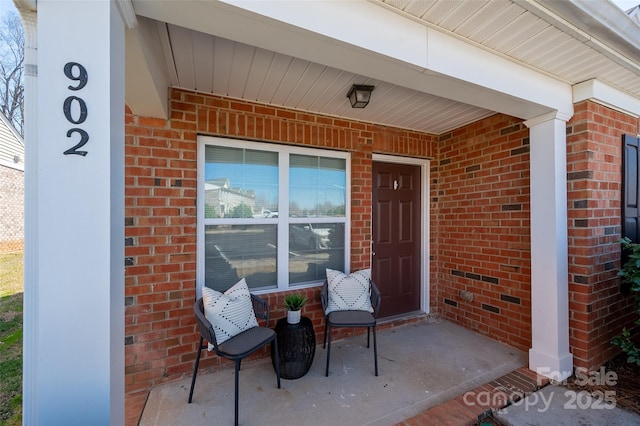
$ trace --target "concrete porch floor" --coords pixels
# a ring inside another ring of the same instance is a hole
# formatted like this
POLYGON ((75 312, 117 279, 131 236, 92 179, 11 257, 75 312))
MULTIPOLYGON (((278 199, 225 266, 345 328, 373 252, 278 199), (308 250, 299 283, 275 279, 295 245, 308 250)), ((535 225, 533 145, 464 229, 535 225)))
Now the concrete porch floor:
MULTIPOLYGON (((281 379, 281 389, 276 388, 276 378, 270 359, 243 363, 240 375, 239 424, 245 425, 393 425, 526 365, 527 354, 446 321, 426 319, 421 321, 378 331, 378 349, 379 377, 374 377, 373 349, 366 349, 366 335, 333 341, 329 377, 324 376, 326 353, 321 341, 317 347, 313 364, 309 372, 301 378, 293 380, 281 379)), ((210 374, 202 374, 197 377, 192 404, 187 403, 191 377, 155 387, 150 394, 139 425, 233 425, 234 370, 230 367, 210 374)))

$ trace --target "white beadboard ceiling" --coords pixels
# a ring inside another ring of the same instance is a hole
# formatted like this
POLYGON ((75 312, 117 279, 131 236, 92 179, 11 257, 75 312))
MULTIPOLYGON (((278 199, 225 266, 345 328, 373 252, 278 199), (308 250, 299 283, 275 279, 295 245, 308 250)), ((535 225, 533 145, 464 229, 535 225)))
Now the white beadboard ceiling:
POLYGON ((493 114, 489 111, 362 76, 236 42, 167 24, 175 66, 175 73, 171 78, 172 85, 215 94, 334 116, 352 118, 438 134, 493 114), (375 85, 370 104, 364 109, 352 109, 345 95, 353 83, 375 85))
MULTIPOLYGON (((348 118, 436 134, 441 134, 490 115, 495 112, 403 87, 394 84, 293 57, 171 24, 158 23, 169 79, 172 86, 329 115, 348 118), (345 96, 353 83, 375 85, 371 103, 364 109, 352 109, 345 96)), ((498 54, 508 59, 572 85, 595 78, 640 98, 640 64, 637 57, 628 62, 617 53, 604 50, 569 23, 562 29, 548 17, 549 11, 537 2, 522 0, 438 0, 420 1, 398 0, 369 0, 374 4, 498 54)))

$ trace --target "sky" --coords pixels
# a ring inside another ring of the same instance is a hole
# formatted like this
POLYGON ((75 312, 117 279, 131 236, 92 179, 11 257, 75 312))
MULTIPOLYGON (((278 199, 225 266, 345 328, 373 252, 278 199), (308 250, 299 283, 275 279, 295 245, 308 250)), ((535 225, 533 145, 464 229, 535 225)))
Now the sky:
POLYGON ((14 5, 13 0, 0 0, 0 16, 2 16, 9 11, 16 11, 17 14, 17 11, 14 5))
POLYGON ((636 6, 640 5, 640 0, 613 0, 614 3, 624 11, 628 10, 636 6))

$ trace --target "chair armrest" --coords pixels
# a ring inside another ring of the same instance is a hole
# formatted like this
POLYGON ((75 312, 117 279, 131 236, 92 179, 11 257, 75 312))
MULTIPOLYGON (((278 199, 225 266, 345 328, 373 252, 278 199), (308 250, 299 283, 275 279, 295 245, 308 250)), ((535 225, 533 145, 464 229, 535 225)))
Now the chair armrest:
POLYGON ((265 327, 269 328, 270 312, 270 307, 268 303, 263 299, 258 296, 251 294, 251 298, 253 303, 253 307, 256 318, 262 319, 266 321, 265 327))
POLYGON ((204 308, 203 299, 199 298, 194 305, 194 312, 201 336, 206 340, 213 345, 216 352, 218 351, 217 342, 212 324, 210 322, 206 317, 204 313, 204 308))
POLYGON ((376 319, 377 317, 379 312, 381 299, 381 295, 379 290, 375 284, 372 280, 370 280, 371 290, 370 301, 371 299, 371 304, 374 309, 374 313, 373 314, 376 319))
POLYGON ((322 288, 320 296, 321 296, 322 312, 324 316, 328 305, 328 282, 325 280, 324 284, 322 288))

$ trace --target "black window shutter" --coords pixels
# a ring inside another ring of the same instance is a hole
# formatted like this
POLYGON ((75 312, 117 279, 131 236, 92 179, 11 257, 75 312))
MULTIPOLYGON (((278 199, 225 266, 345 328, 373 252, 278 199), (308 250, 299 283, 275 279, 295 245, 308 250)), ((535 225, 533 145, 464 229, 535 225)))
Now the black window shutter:
POLYGON ((640 242, 640 208, 639 204, 640 196, 640 177, 639 173, 640 167, 640 139, 629 135, 623 135, 623 160, 622 169, 623 177, 622 181, 623 185, 622 226, 622 235, 628 238, 635 243, 640 242))
MULTIPOLYGON (((629 135, 623 135, 622 183, 622 236, 628 238, 634 243, 640 243, 640 209, 639 205, 640 195, 640 139, 629 135)), ((620 290, 623 295, 630 295, 631 283, 621 281, 620 286, 620 290)), ((630 252, 624 249, 621 253, 621 265, 624 265, 629 259, 630 252)))

